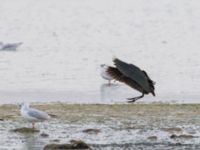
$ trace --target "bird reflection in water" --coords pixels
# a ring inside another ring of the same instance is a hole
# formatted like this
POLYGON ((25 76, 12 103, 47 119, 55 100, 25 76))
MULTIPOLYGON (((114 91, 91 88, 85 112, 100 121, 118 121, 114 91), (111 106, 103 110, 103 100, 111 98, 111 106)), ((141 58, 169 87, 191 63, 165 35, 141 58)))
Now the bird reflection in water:
POLYGON ((28 134, 23 134, 23 140, 24 138, 23 143, 23 145, 22 150, 41 150, 43 146, 47 144, 47 139, 38 137, 40 136, 37 132, 36 134, 30 133, 26 133, 28 134))
POLYGON ((119 87, 118 84, 114 83, 103 83, 105 84, 101 84, 100 88, 101 100, 102 102, 106 102, 110 101, 112 102, 117 96, 116 97, 116 92, 119 87))

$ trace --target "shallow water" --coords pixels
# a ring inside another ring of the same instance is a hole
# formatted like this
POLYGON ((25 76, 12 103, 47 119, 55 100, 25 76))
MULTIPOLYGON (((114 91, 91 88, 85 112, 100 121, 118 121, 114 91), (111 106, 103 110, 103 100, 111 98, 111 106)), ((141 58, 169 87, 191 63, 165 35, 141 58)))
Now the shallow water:
POLYGON ((145 104, 127 105, 123 104, 107 105, 96 105, 92 104, 88 105, 82 105, 76 104, 74 105, 54 103, 56 104, 40 105, 33 105, 37 108, 56 115, 57 117, 41 123, 36 123, 36 128, 41 131, 38 133, 22 133, 12 132, 13 129, 25 127, 31 127, 30 123, 26 122, 23 118, 19 116, 19 109, 13 105, 6 105, 0 106, 0 118, 4 120, 0 120, 0 133, 1 137, 0 144, 0 149, 7 150, 7 149, 26 150, 41 150, 46 144, 53 143, 69 143, 70 140, 82 140, 95 149, 137 149, 154 149, 158 150, 161 149, 165 150, 174 149, 178 150, 189 149, 195 150, 200 148, 200 117, 198 117, 200 113, 200 105, 184 105, 152 104, 145 104), (98 129, 99 133, 92 133, 82 132, 87 129, 98 129), (173 135, 189 135, 193 137, 169 138, 173 135), (46 137, 42 137, 41 132, 50 135, 46 137), (153 136, 157 138, 150 139, 153 136))
POLYGON ((182 0, 169 0, 165 1, 159 0, 146 0, 138 1, 128 0, 124 2, 124 0, 103 0, 99 1, 95 0, 45 0, 41 1, 29 0, 20 0, 16 1, 10 0, 1 1, 0 9, 0 39, 4 42, 23 42, 23 45, 16 51, 0 51, 0 99, 1 103, 12 103, 16 101, 63 101, 71 103, 75 102, 86 103, 107 103, 124 102, 126 97, 133 97, 140 94, 122 84, 116 83, 118 86, 107 87, 104 83, 106 83, 99 75, 99 65, 103 63, 112 65, 112 59, 114 56, 139 66, 148 72, 150 76, 156 83, 156 99, 151 96, 146 96, 142 101, 183 102, 188 103, 199 102, 200 94, 200 60, 200 46, 199 42, 200 32, 199 8, 200 2, 196 0, 192 1, 182 0))

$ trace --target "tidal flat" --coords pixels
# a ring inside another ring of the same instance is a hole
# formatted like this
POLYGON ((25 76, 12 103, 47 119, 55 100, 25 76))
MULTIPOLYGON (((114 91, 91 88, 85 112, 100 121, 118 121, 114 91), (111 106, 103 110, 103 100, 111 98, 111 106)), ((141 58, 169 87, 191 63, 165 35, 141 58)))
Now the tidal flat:
POLYGON ((88 144, 93 149, 171 149, 200 149, 200 104, 169 104, 163 103, 141 104, 78 104, 56 103, 34 103, 30 106, 45 111, 52 116, 50 120, 41 123, 37 123, 36 127, 40 132, 14 132, 13 130, 20 128, 30 128, 31 124, 23 119, 20 115, 20 111, 18 106, 13 104, 8 104, 0 105, 0 133, 1 137, 0 144, 0 149, 7 150, 7 149, 24 150, 42 150, 46 144, 59 144, 68 143, 72 140, 81 140, 88 144))

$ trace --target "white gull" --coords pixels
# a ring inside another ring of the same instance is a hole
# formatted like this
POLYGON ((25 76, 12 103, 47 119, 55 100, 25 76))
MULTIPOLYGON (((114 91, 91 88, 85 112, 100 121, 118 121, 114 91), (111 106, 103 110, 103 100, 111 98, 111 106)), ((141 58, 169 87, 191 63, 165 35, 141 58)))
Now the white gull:
POLYGON ((100 65, 101 69, 101 72, 100 73, 102 78, 106 80, 108 80, 108 81, 110 85, 110 81, 113 80, 113 77, 109 75, 107 71, 109 67, 108 65, 102 64, 100 65))
POLYGON ((46 120, 50 118, 50 116, 45 112, 32 108, 29 107, 29 104, 25 103, 23 103, 19 106, 21 106, 21 108, 20 112, 22 117, 26 120, 32 123, 32 127, 34 130, 35 126, 34 127, 35 123, 36 122, 41 122, 46 120))

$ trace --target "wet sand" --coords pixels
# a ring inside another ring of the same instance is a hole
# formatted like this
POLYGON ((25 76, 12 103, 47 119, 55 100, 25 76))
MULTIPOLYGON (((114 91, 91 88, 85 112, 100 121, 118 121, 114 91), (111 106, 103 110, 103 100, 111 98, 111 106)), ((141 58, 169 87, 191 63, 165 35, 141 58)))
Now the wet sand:
POLYGON ((41 131, 36 133, 24 133, 12 132, 13 129, 24 127, 31 127, 31 124, 22 119, 19 114, 19 108, 15 105, 0 105, 0 132, 1 134, 0 149, 8 149, 13 148, 23 150, 28 149, 41 150, 46 144, 53 143, 69 143, 70 140, 82 140, 88 144, 93 148, 98 149, 109 149, 111 148, 120 149, 124 148, 147 149, 151 148, 156 149, 166 149, 170 148, 177 149, 184 149, 188 148, 192 149, 196 149, 200 148, 199 142, 200 142, 200 104, 114 104, 110 105, 100 104, 75 104, 53 103, 46 104, 34 103, 33 107, 43 110, 56 116, 48 121, 36 124, 36 127, 41 131))

